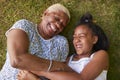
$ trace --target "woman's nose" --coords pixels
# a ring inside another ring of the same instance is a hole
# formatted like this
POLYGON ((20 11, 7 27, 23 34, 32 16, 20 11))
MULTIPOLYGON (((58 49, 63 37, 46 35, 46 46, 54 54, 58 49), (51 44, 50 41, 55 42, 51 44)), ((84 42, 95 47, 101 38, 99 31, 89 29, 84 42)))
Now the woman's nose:
POLYGON ((59 21, 56 22, 59 26, 64 27, 63 24, 63 22, 59 21))
POLYGON ((59 29, 63 29, 64 28, 63 23, 62 23, 58 21, 57 23, 56 21, 57 26, 59 29))

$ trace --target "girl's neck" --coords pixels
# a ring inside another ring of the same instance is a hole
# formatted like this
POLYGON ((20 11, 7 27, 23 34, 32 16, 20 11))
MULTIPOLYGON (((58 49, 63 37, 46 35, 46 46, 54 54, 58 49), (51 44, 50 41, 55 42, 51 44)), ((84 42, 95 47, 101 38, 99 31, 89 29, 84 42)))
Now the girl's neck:
POLYGON ((73 60, 78 60, 85 57, 90 57, 91 54, 75 54, 73 60))

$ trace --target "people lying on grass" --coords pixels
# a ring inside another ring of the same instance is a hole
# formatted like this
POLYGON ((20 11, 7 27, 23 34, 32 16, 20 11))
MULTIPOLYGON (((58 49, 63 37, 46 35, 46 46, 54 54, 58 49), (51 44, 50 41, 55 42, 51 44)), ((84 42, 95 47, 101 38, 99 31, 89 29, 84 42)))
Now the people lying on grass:
MULTIPOLYGON (((107 73, 109 66, 108 54, 107 52, 109 45, 108 39, 101 27, 97 25, 97 24, 93 22, 93 18, 91 14, 87 13, 85 14, 84 14, 78 22, 74 31, 73 37, 73 41, 74 47, 76 51, 76 53, 71 56, 68 60, 66 65, 67 65, 73 69, 75 71, 67 71, 63 70, 51 71, 53 70, 47 71, 33 71, 33 73, 24 71, 21 71, 18 75, 18 80, 32 80, 30 77, 34 78, 34 80, 38 80, 39 78, 36 76, 31 74, 36 73, 38 74, 46 77, 51 80, 107 80, 107 73), (22 76, 25 75, 25 74, 27 73, 27 74, 26 76, 22 76), (31 76, 27 75, 30 74, 31 75, 33 76, 31 76)), ((54 65, 51 66, 54 67, 54 65)))

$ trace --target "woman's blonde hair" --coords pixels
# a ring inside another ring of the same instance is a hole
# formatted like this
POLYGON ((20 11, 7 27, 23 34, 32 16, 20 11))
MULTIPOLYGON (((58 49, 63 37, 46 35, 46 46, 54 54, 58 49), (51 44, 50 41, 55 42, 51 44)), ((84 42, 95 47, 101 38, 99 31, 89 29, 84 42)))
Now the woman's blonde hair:
POLYGON ((59 3, 55 3, 57 4, 54 4, 47 8, 48 11, 53 12, 62 11, 66 14, 67 14, 70 20, 70 13, 68 9, 66 7, 59 3))

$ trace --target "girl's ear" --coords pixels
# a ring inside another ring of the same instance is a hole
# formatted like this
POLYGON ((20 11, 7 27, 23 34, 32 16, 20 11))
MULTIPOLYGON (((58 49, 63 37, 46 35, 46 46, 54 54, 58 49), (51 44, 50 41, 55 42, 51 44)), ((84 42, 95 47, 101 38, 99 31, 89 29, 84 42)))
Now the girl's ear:
POLYGON ((94 39, 93 44, 96 44, 98 40, 98 36, 94 36, 94 39))

